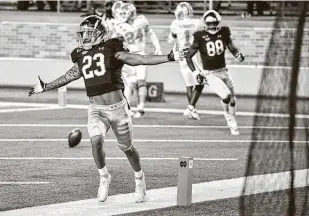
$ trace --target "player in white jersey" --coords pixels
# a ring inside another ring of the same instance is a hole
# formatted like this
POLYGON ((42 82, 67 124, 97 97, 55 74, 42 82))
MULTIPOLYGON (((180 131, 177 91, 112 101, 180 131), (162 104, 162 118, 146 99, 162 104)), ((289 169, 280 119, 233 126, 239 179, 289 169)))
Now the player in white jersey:
MULTIPOLYGON (((116 29, 117 35, 124 38, 128 48, 131 53, 141 54, 145 54, 146 42, 146 37, 149 37, 153 44, 155 48, 154 54, 161 54, 161 49, 158 38, 151 28, 148 21, 146 17, 142 15, 137 16, 136 9, 134 5, 130 3, 122 4, 121 10, 121 14, 122 22, 117 25, 116 29)), ((126 65, 123 69, 123 75, 126 87, 125 95, 130 102, 132 90, 136 89, 138 96, 138 100, 137 111, 134 116, 135 118, 139 118, 143 116, 145 112, 144 111, 145 104, 147 91, 146 84, 146 66, 144 65, 137 66, 131 67, 133 66, 126 65)))
POLYGON ((118 1, 113 4, 111 9, 113 18, 107 21, 111 34, 111 38, 113 38, 117 37, 116 31, 116 27, 120 22, 121 24, 121 7, 124 3, 122 1, 118 1))
MULTIPOLYGON (((170 27, 170 32, 168 40, 169 43, 174 43, 174 46, 177 46, 177 49, 182 50, 189 48, 193 41, 193 34, 198 31, 204 29, 204 24, 202 20, 193 18, 193 10, 190 4, 186 2, 182 2, 177 5, 175 11, 175 15, 176 19, 172 23, 170 27)), ((194 75, 189 68, 185 59, 179 61, 180 68, 186 87, 187 91, 188 105, 183 115, 188 118, 198 120, 199 118, 198 114, 195 107, 198 100, 202 92, 204 85, 199 83, 194 75)), ((192 58, 193 62, 197 60, 196 55, 200 55, 198 53, 192 58)))

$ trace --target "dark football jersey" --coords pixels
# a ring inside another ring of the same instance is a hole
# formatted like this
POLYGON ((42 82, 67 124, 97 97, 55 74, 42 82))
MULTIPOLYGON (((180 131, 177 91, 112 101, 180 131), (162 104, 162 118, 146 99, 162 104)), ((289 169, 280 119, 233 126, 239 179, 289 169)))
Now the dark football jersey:
POLYGON ((87 93, 88 96, 94 96, 106 93, 112 91, 120 89, 124 89, 124 85, 123 81, 121 77, 121 70, 123 66, 123 62, 115 58, 115 54, 119 51, 127 51, 124 47, 123 42, 124 41, 118 38, 114 38, 94 46, 89 50, 85 50, 80 48, 76 48, 72 51, 71 56, 73 63, 77 63, 80 71, 82 72, 87 93))
POLYGON ((211 34, 205 30, 194 33, 194 41, 192 45, 193 47, 198 49, 200 53, 203 66, 204 71, 205 70, 213 70, 226 67, 225 56, 225 52, 228 42, 229 44, 230 33, 231 35, 229 28, 225 26, 222 26, 220 30, 216 33, 215 34, 211 34))

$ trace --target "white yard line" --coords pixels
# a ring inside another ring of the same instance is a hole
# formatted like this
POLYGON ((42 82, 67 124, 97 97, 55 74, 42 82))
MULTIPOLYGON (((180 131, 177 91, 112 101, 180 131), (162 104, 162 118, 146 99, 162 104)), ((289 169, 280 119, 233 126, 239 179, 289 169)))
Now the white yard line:
MULTIPOLYGON (((27 208, 1 212, 0 216, 24 216, 28 215, 45 216, 83 216, 87 215, 96 216, 104 216, 137 212, 169 207, 176 206, 177 189, 176 187, 160 188, 147 191, 148 201, 144 203, 133 203, 134 193, 126 194, 122 194, 111 196, 103 203, 98 202, 96 199, 91 199, 54 204, 27 208)), ((241 196, 245 177, 193 184, 192 191, 192 203, 195 203, 222 199, 233 198, 241 196)), ((260 175, 248 177, 247 181, 255 181, 255 186, 247 195, 283 190, 287 190, 290 186, 289 184, 290 176, 289 172, 281 172, 272 174, 260 175)), ((295 178, 294 187, 296 188, 308 186, 307 177, 308 170, 308 169, 295 171, 295 178)))
MULTIPOLYGON (((254 116, 269 117, 273 117, 288 118, 290 114, 280 113, 265 113, 245 112, 237 112, 237 116, 254 116)), ((9 104, 12 106, 23 106, 38 107, 42 107, 46 106, 51 107, 60 107, 56 104, 42 103, 30 103, 16 102, 18 103, 12 102, 2 102, 1 104, 6 105, 4 104, 9 104)), ((170 113, 183 113, 183 109, 163 108, 145 108, 146 113, 147 112, 151 112, 170 113)), ((223 115, 223 111, 209 110, 199 110, 199 114, 214 115, 223 115)), ((79 109, 88 109, 88 105, 71 104, 66 106, 66 108, 79 109)), ((298 114, 294 117, 299 118, 309 118, 309 115, 298 114)), ((132 111, 136 111, 136 107, 132 107, 132 111)))
MULTIPOLYGON (((189 129, 224 129, 228 128, 227 126, 213 125, 133 125, 134 128, 168 128, 189 129)), ((81 128, 85 128, 88 126, 84 124, 51 124, 45 123, 43 124, 0 124, 0 127, 51 127, 68 127, 81 128)), ((249 125, 247 126, 238 126, 239 129, 287 129, 290 127, 274 126, 253 126, 249 125)), ((297 127, 297 126, 293 128, 298 130, 309 129, 306 127, 297 127)))
POLYGON ((50 184, 50 182, 0 182, 0 185, 35 185, 46 184, 50 184))
POLYGON ((7 113, 22 112, 36 111, 51 110, 59 109, 63 109, 63 108, 56 106, 52 106, 50 107, 46 107, 30 108, 24 108, 8 109, 3 109, 1 110, 0 108, 0 113, 7 113))
MULTIPOLYGON (((148 142, 157 143, 250 143, 254 141, 254 142, 259 143, 289 143, 289 141, 287 140, 209 140, 205 139, 201 140, 195 139, 134 139, 134 142, 140 142, 144 143, 148 142)), ((21 139, 17 139, 11 138, 13 139, 0 139, 0 142, 66 142, 69 140, 63 138, 59 139, 33 139, 29 138, 21 139)), ((105 142, 117 142, 117 140, 115 139, 106 139, 105 142)), ((294 143, 307 143, 307 141, 295 140, 294 143)), ((88 142, 91 140, 87 139, 83 139, 80 141, 84 142, 88 142)))
MULTIPOLYGON (((0 160, 93 160, 93 158, 91 157, 47 157, 0 157, 0 160)), ((236 161, 239 159, 237 158, 194 158, 194 161, 236 161)), ((178 158, 167 158, 145 157, 141 157, 141 160, 157 161, 158 160, 162 161, 163 160, 178 160, 178 158)), ((125 157, 106 157, 107 160, 127 160, 127 158, 125 157)))

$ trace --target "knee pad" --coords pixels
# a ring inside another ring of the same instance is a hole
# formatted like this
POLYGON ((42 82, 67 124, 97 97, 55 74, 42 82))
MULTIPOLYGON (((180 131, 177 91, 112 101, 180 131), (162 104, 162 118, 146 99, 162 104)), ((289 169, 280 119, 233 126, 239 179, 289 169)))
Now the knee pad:
POLYGON ((145 87, 146 87, 146 83, 144 82, 138 82, 137 85, 138 88, 145 87))
POLYGON ((230 102, 230 106, 235 107, 236 105, 236 97, 235 96, 231 98, 230 102))
POLYGON ((226 104, 229 104, 231 100, 231 96, 229 93, 228 96, 226 98, 222 99, 222 102, 226 104))
POLYGON ((91 138, 91 144, 92 146, 97 148, 98 147, 102 147, 104 140, 103 136, 101 135, 96 135, 92 137, 91 138))
POLYGON ((137 86, 138 88, 138 94, 141 95, 145 95, 143 96, 147 95, 147 91, 146 84, 143 80, 142 82, 138 82, 137 86))
POLYGON ((132 141, 132 139, 130 139, 126 141, 118 141, 118 147, 124 152, 131 150, 133 146, 132 141))

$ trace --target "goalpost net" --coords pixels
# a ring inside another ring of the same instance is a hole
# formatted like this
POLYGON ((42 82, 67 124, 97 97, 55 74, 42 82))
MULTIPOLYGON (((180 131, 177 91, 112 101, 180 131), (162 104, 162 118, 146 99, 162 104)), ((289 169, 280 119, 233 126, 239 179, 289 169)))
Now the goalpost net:
POLYGON ((254 120, 254 128, 251 135, 252 140, 248 153, 245 182, 240 200, 241 216, 278 215, 282 216, 309 215, 308 191, 309 165, 309 99, 309 72, 308 68, 309 56, 309 36, 308 25, 306 21, 306 15, 308 8, 308 2, 298 2, 298 15, 286 16, 290 9, 282 2, 278 11, 269 45, 261 80, 255 109, 256 113, 264 113, 264 115, 255 115, 254 120))

